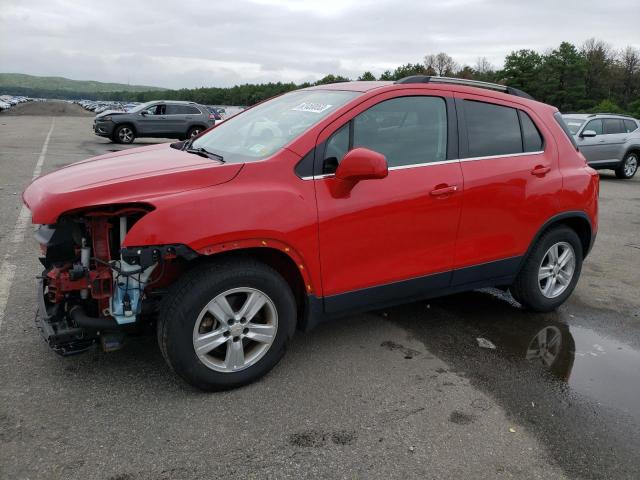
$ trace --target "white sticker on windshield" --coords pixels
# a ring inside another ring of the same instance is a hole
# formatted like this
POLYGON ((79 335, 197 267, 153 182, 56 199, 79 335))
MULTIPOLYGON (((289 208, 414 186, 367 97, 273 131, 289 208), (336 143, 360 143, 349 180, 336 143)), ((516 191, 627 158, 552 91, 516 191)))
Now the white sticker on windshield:
POLYGON ((332 107, 333 106, 328 104, 314 103, 309 103, 305 102, 291 109, 294 111, 299 111, 315 113, 320 113, 332 107))

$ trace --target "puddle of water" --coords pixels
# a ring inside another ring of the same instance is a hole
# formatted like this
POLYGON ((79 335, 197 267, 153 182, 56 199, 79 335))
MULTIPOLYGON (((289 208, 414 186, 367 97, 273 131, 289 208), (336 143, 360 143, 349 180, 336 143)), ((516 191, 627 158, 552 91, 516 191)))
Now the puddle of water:
POLYGON ((575 346, 573 367, 568 379, 569 386, 577 392, 590 397, 599 403, 622 410, 640 420, 640 352, 611 338, 605 337, 590 329, 571 326, 570 330, 575 346))
MULTIPOLYGON (((555 377, 568 385, 571 392, 584 396, 598 404, 620 410, 640 420, 640 351, 600 332, 585 327, 572 325, 575 316, 561 311, 544 314, 523 311, 510 295, 495 289, 484 289, 433 301, 436 307, 429 316, 428 338, 427 343, 436 354, 445 352, 452 355, 478 359, 489 353, 512 361, 521 362, 548 370, 555 377), (495 349, 483 348, 484 343, 493 345, 495 349)), ((410 329, 411 322, 406 322, 410 329)), ((597 319, 604 322, 608 319, 597 319)))
MULTIPOLYGON (((561 321, 561 314, 552 313, 553 321, 529 321, 527 327, 534 327, 535 333, 529 328, 517 329, 519 335, 508 338, 509 327, 502 332, 496 332, 512 347, 527 344, 526 352, 523 356, 525 360, 538 363, 568 384, 573 391, 590 398, 599 404, 614 408, 640 419, 640 352, 612 338, 585 327, 569 325, 561 321)), ((498 291, 483 292, 512 305, 514 301, 507 295, 498 291)))

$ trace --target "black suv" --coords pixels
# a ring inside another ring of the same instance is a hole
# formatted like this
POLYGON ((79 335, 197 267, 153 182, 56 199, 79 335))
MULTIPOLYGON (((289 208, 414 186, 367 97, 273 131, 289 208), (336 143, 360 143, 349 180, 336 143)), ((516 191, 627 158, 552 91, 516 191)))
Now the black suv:
POLYGON ((128 112, 112 111, 106 111, 96 116, 94 121, 93 130, 96 135, 110 138, 114 143, 132 143, 136 137, 176 138, 182 140, 196 135, 215 124, 215 118, 206 107, 193 102, 173 101, 152 101, 138 106, 128 112))

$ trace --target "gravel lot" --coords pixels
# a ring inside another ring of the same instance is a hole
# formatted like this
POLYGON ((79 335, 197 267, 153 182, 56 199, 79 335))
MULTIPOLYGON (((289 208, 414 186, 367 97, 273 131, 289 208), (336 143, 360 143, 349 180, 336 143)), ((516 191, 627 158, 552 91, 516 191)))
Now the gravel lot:
MULTIPOLYGON (((68 358, 57 357, 41 340, 32 322, 35 312, 34 276, 40 272, 36 248, 19 196, 41 164, 42 174, 86 157, 124 148, 92 134, 91 119, 77 106, 55 101, 17 106, 10 114, 0 114, 0 470, 1 479, 90 479, 313 478, 638 478, 640 474, 640 294, 640 177, 621 182, 608 173, 602 173, 600 229, 593 253, 588 257, 576 293, 557 313, 541 315, 524 312, 504 293, 486 290, 374 312, 325 324, 308 334, 298 334, 284 360, 261 381, 236 391, 207 395, 182 384, 166 367, 153 337, 132 338, 123 350, 107 354, 95 351, 68 358), (526 356, 536 335, 544 330, 561 336, 561 347, 550 371, 526 356), (477 337, 489 340, 496 348, 480 348, 477 337), (47 134, 51 132, 47 150, 42 154, 47 134)), ((133 147, 156 141, 141 139, 133 147)))

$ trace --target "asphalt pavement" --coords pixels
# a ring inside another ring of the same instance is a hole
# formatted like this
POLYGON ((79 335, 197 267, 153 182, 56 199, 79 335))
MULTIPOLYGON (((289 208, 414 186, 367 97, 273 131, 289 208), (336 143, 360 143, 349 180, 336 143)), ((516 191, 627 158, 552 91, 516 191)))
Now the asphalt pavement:
POLYGON ((298 333, 284 359, 272 372, 255 384, 230 392, 206 394, 185 385, 166 367, 153 336, 131 338, 120 352, 104 353, 97 350, 65 359, 49 351, 32 324, 36 309, 35 276, 40 272, 37 247, 19 196, 35 173, 44 173, 91 156, 159 141, 144 139, 125 147, 92 135, 92 117, 79 107, 61 102, 44 102, 0 113, 0 479, 107 479, 111 480, 237 478, 410 478, 435 479, 640 478, 640 176, 630 181, 619 181, 609 171, 602 174, 600 205, 600 231, 593 251, 586 260, 579 285, 570 300, 556 312, 542 315, 525 312, 504 292, 488 289, 359 315, 324 324, 310 333, 298 333), (544 341, 555 346, 541 356, 539 345, 544 341))

